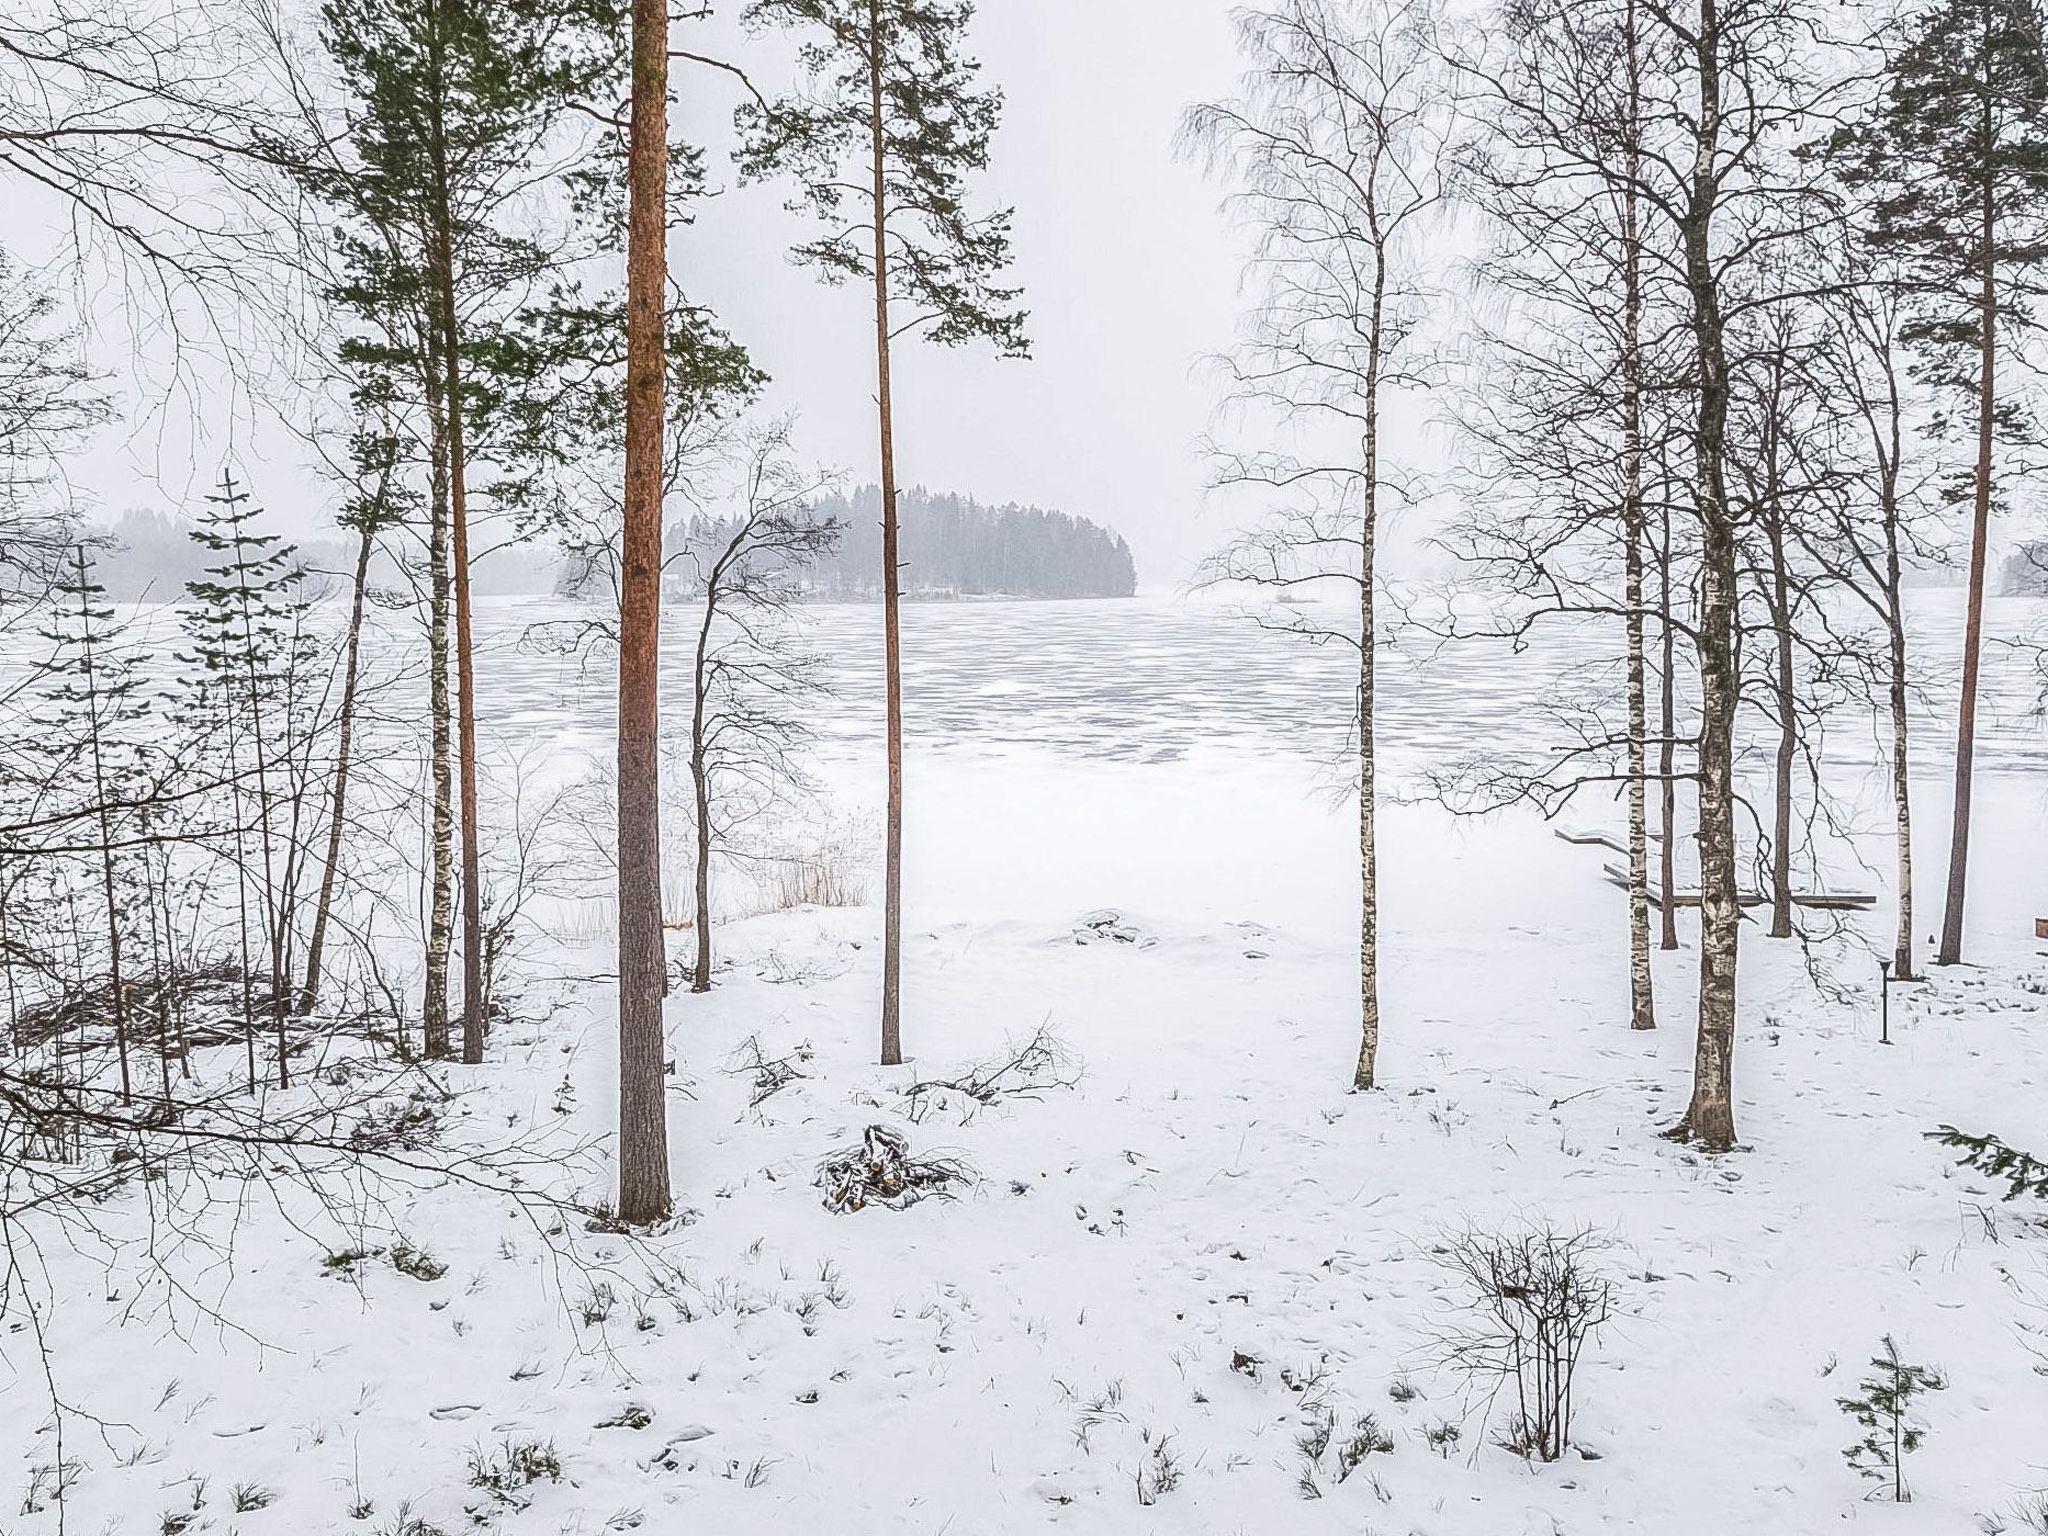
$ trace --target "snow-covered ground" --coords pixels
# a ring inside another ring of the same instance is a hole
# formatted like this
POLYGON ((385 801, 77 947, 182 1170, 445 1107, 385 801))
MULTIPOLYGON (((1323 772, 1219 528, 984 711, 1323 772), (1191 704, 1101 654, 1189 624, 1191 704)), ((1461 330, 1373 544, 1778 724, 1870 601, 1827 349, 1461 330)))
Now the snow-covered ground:
MULTIPOLYGON (((1085 621, 1052 607, 997 615, 1013 648, 1042 625, 1047 655, 954 645, 962 704, 912 746, 904 1068, 873 1067, 879 910, 794 910, 725 924, 718 988, 670 1002, 673 1160, 684 1221, 644 1242, 547 1219, 461 1184, 404 1195, 365 1229, 255 1197, 214 1218, 235 1233, 232 1269, 193 1262, 189 1283, 235 1327, 204 1320, 196 1303, 139 1306, 132 1254, 101 1264, 49 1246, 55 1380, 78 1473, 64 1502, 22 1498, 54 1452, 41 1354, 21 1335, 1 1341, 2 1531, 171 1531, 456 1533, 478 1520, 509 1532, 1344 1533, 1791 1535, 1868 1521, 1882 1531, 1966 1532, 2048 1478, 2048 1211, 1959 1172, 1921 1133, 1945 1121, 2048 1145, 2048 966, 2030 924, 2048 905, 2042 790, 2010 769, 2028 738, 2015 713, 1980 793, 1971 965, 1892 996, 1892 1046, 1879 1045, 1874 959, 1854 947, 1744 941, 1738 1154, 1707 1160, 1659 1138, 1689 1087, 1691 949, 1657 958, 1661 1030, 1627 1029, 1622 896, 1599 879, 1599 851, 1564 844, 1528 815, 1469 821, 1417 803, 1383 816, 1384 1091, 1346 1094, 1355 1041, 1354 827, 1319 766, 1329 730, 1288 731, 1268 676, 1319 682, 1266 651, 1219 675, 1220 648, 1087 642, 1085 621), (1492 1443, 1505 1415, 1437 1360, 1460 1293, 1431 1249, 1459 1230, 1519 1220, 1601 1230, 1618 1310, 1582 1367, 1575 1454, 1533 1466, 1492 1443), (1857 1433, 1838 1407, 1885 1333, 1950 1379, 1923 1407, 1932 1433, 1907 1466, 1915 1503, 1876 1503, 1841 1454, 1857 1433), (834 1215, 812 1184, 817 1163, 875 1123, 976 1171, 959 1198, 834 1215), (1079 1082, 985 1108, 951 1095, 912 1119, 905 1088, 997 1058, 1045 1025, 1064 1043, 1079 1082), (1393 1443, 1341 1482, 1326 1454, 1307 1497, 1300 1437, 1327 1410, 1343 1434, 1370 1412, 1393 1443), (472 1484, 472 1459, 550 1445, 559 1469, 500 1497, 472 1484), (760 1103, 734 1061, 750 1038, 776 1058, 808 1045, 803 1075, 760 1103), (424 1281, 375 1256, 336 1273, 326 1254, 405 1237, 447 1270, 424 1281), (1111 907, 1135 943, 1075 926, 1111 907), (275 1498, 236 1513, 236 1484, 275 1498)), ((457 1145, 540 1138, 562 1193, 604 1199, 614 1073, 604 944, 536 940, 520 1020, 499 1030, 484 1069, 446 1068, 457 1145)), ((1392 704, 1418 756, 1475 733, 1466 693, 1417 672, 1392 704)), ((840 798, 873 791, 865 729, 844 732, 826 768, 840 798)), ((1923 757, 1923 870, 1940 872, 1945 835, 1938 748, 1923 757)), ((1541 689, 1495 666, 1476 669, 1505 702, 1541 689)), ((588 744, 589 711, 555 705, 562 741, 588 744)), ((102 1215, 114 1230, 142 1207, 125 1192, 102 1215)), ((538 684, 525 732, 551 718, 538 684)))

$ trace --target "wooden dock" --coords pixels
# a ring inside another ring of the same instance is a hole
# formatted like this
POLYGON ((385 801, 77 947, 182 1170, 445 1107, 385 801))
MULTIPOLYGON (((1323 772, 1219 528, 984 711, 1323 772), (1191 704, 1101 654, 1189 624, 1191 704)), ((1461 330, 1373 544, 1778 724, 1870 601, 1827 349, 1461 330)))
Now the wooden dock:
MULTIPOLYGON (((1838 911, 1867 910, 1875 907, 1877 900, 1875 895, 1836 893, 1794 893, 1791 898, 1794 905, 1807 909, 1838 911)), ((1738 900, 1743 909, 1772 906, 1772 897, 1756 892, 1740 892, 1738 900)), ((1702 901, 1699 892, 1678 891, 1673 893, 1672 906, 1678 909, 1697 908, 1702 901)), ((1628 887, 1627 871, 1609 863, 1602 868, 1608 882, 1625 891, 1628 887)), ((1661 892, 1653 880, 1648 889, 1648 900, 1653 907, 1662 908, 1661 892)))

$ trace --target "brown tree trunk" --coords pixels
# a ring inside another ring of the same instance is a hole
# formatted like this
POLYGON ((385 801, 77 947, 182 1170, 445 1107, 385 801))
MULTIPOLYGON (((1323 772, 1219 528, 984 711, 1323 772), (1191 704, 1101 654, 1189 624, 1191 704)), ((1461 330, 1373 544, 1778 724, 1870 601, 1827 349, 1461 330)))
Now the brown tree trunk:
POLYGON ((1699 101, 1693 165, 1683 232, 1685 276, 1691 304, 1697 363, 1696 493, 1702 524, 1702 578, 1698 633, 1701 691, 1698 785, 1701 905, 1701 972, 1693 1091, 1687 1112, 1671 1133, 1711 1151, 1731 1150, 1736 1140, 1732 1079, 1740 908, 1736 874, 1734 728, 1739 689, 1734 646, 1736 548, 1726 500, 1725 463, 1728 381, 1711 226, 1719 195, 1717 155, 1721 113, 1719 0, 1701 0, 1694 49, 1699 101))
POLYGON ((902 1062, 900 1018, 901 967, 903 795, 898 523, 893 428, 887 234, 887 197, 882 75, 883 21, 879 0, 869 0, 870 141, 878 419, 880 453, 886 716, 887 790, 885 849, 883 974, 880 1061, 885 1066, 902 1062))
POLYGON ((1995 214, 1989 173, 1984 178, 1979 235, 1982 249, 1977 446, 1969 572, 1955 766, 1954 809, 1944 920, 1935 963, 1946 966, 1961 962, 1963 951, 1972 790, 1975 723, 1981 648, 1990 506, 1995 399, 1996 321, 1995 214))
MULTIPOLYGON (((337 751, 327 845, 297 1010, 300 1015, 309 1014, 317 1003, 327 928, 341 852, 353 736, 355 704, 359 675, 360 643, 374 535, 368 524, 361 531, 353 582, 351 613, 346 642, 342 696, 339 712, 337 751)), ((384 494, 381 487, 378 500, 381 506, 384 494)), ((388 485, 389 466, 384 471, 388 485)))
POLYGON ((659 653, 664 422, 668 12, 665 0, 633 0, 629 188, 625 482, 621 570, 617 732, 619 997, 619 1218, 634 1225, 664 1220, 672 1208, 666 1122, 663 1011, 667 977, 662 919, 659 790, 659 653))

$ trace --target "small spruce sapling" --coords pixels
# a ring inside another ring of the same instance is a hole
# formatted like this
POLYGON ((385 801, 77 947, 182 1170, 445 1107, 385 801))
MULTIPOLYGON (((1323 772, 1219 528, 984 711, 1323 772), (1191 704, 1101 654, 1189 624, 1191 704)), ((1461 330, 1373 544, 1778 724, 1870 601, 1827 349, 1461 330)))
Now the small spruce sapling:
POLYGON ((1945 1389, 1947 1382, 1938 1369, 1904 1361, 1892 1336, 1885 1335, 1881 1353, 1870 1361, 1873 1374, 1860 1381, 1861 1396, 1838 1398, 1838 1406, 1865 1431, 1863 1438, 1843 1452, 1849 1465, 1869 1480, 1889 1483, 1893 1502, 1908 1502, 1912 1496, 1903 1478, 1903 1457, 1921 1446, 1928 1428, 1912 1417, 1916 1401, 1926 1392, 1945 1389))

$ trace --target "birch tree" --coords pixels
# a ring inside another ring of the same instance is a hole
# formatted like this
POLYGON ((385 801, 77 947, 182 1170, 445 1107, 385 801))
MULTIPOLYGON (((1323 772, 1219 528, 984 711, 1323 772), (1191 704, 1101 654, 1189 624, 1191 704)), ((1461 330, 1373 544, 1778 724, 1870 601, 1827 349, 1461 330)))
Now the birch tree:
MULTIPOLYGON (((1280 499, 1280 513, 1209 558, 1200 578, 1208 583, 1245 583, 1278 595, 1336 579, 1353 589, 1357 629, 1336 632, 1357 653, 1355 712, 1359 891, 1359 1041, 1351 1081, 1356 1092, 1376 1086, 1380 1026, 1375 721, 1375 543, 1387 499, 1405 486, 1385 452, 1381 413, 1390 393, 1420 382, 1427 359, 1417 345, 1428 293, 1425 236, 1444 197, 1451 123, 1433 16, 1426 8, 1344 0, 1290 0, 1279 7, 1240 13, 1237 37, 1246 68, 1237 97, 1192 108, 1181 129, 1184 146, 1236 181, 1231 205, 1257 235, 1251 277, 1258 298, 1225 374, 1236 406, 1306 431, 1298 447, 1225 455, 1218 479, 1280 499)), ((1325 639, 1331 632, 1283 617, 1273 622, 1325 639)))

